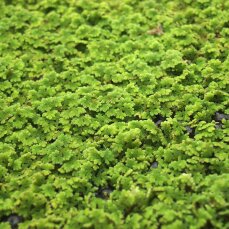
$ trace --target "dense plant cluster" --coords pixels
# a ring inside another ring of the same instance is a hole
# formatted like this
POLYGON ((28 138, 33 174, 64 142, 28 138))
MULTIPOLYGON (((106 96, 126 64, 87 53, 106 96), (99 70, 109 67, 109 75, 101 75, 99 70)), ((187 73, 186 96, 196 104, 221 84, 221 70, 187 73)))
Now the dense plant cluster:
POLYGON ((19 228, 65 228, 128 229, 157 228, 167 229, 204 228, 229 228, 229 162, 228 155, 229 111, 228 107, 229 31, 229 2, 223 0, 47 0, 0 0, 0 202, 0 229, 19 228))

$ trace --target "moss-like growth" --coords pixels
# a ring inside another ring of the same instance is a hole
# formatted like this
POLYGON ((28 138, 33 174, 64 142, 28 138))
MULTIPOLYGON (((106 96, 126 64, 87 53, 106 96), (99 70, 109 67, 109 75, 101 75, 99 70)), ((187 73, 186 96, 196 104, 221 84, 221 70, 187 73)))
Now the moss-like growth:
POLYGON ((84 0, 0 0, 0 200, 0 228, 39 229, 74 228, 139 229, 145 228, 180 229, 228 228, 229 184, 228 132, 229 122, 228 96, 229 38, 228 22, 229 3, 224 0, 84 0))

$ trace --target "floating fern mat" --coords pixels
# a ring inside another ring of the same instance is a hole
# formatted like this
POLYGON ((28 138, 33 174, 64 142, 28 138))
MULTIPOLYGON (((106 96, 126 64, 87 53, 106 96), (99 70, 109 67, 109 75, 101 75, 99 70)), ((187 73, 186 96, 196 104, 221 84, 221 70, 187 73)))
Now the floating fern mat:
POLYGON ((229 229, 229 224, 229 134, 229 77, 228 73, 229 67, 229 1, 220 0, 21 0, 0 0, 0 229, 78 229, 82 228, 95 229, 229 229))

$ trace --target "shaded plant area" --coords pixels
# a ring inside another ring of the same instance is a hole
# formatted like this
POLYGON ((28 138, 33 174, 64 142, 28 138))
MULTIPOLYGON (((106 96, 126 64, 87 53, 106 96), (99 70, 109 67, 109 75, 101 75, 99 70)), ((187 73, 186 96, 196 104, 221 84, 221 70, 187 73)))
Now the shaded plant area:
POLYGON ((43 229, 73 229, 78 228, 113 229, 170 229, 189 228, 194 229, 228 229, 229 185, 229 160, 228 155, 229 111, 228 107, 229 31, 229 3, 224 0, 115 0, 0 0, 0 31, 0 229, 43 229))

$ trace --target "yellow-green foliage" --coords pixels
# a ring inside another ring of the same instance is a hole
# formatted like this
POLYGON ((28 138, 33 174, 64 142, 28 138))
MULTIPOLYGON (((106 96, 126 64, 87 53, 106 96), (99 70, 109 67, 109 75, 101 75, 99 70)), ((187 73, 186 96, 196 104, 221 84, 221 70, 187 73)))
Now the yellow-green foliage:
POLYGON ((60 229, 94 228, 99 229, 157 229, 192 229, 229 228, 229 164, 228 155, 229 111, 228 107, 229 31, 229 1, 223 0, 0 0, 0 229, 16 228, 23 229, 60 229))

